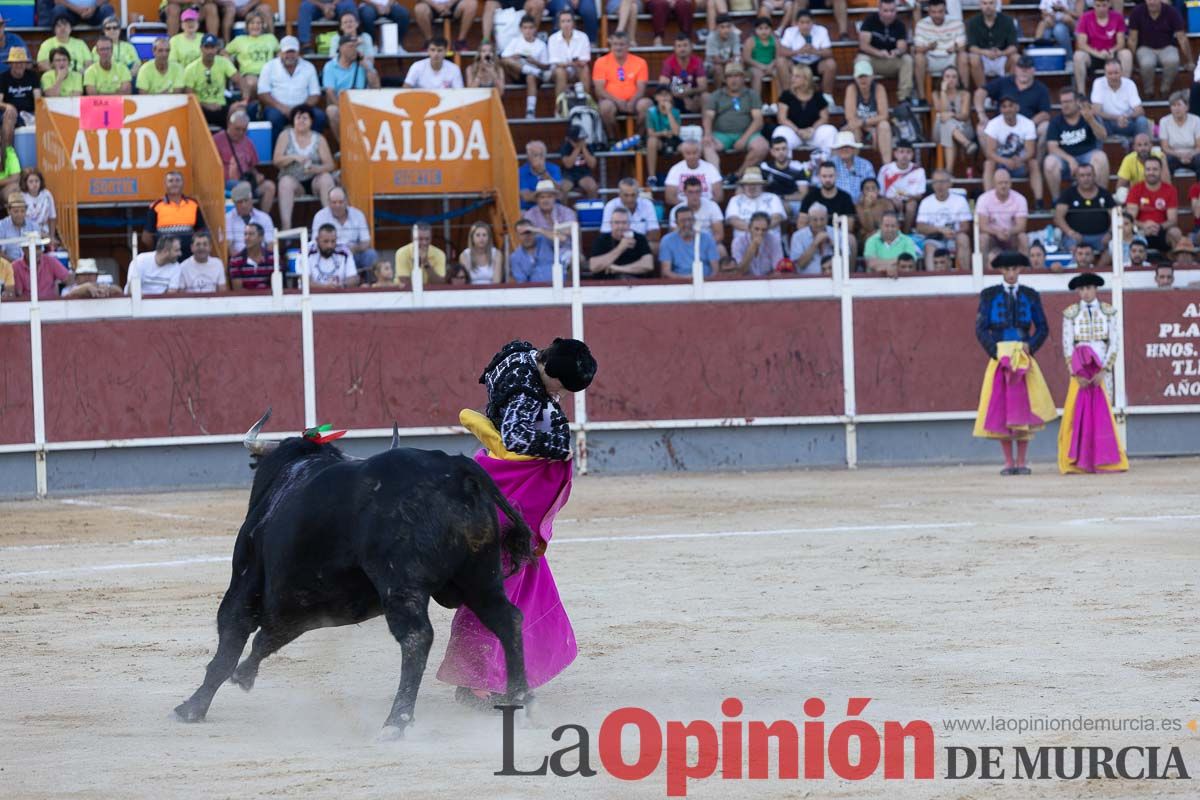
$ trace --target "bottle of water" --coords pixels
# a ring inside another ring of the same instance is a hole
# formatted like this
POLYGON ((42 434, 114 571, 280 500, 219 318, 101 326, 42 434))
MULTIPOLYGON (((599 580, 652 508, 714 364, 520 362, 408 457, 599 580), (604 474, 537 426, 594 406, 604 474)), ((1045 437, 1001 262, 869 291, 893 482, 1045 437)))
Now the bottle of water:
POLYGON ((640 135, 634 135, 618 142, 612 146, 612 151, 619 152, 633 149, 639 146, 641 139, 640 135))
POLYGON ((585 98, 585 94, 584 87, 582 82, 576 82, 574 86, 574 91, 576 98, 581 100, 585 98))
POLYGON ((1047 253, 1058 253, 1061 234, 1059 230, 1053 224, 1047 227, 1046 232, 1043 238, 1043 243, 1047 253))

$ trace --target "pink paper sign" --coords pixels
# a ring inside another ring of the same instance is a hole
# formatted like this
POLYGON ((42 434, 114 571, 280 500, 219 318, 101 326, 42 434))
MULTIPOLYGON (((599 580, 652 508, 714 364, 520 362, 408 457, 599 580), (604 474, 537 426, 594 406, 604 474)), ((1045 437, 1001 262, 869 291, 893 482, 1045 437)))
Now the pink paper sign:
POLYGON ((124 96, 86 96, 80 98, 80 128, 84 130, 119 129, 123 127, 124 119, 124 96))

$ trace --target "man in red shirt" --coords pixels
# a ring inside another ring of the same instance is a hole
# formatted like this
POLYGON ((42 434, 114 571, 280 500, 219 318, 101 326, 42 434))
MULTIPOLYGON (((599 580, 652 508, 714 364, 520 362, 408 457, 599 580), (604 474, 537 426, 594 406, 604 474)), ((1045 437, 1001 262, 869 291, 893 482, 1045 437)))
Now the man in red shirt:
POLYGON ((1145 180, 1132 186, 1126 201, 1126 211, 1134 218, 1136 230, 1145 236, 1149 247, 1162 253, 1167 253, 1182 236, 1178 223, 1178 196, 1175 187, 1162 181, 1162 162, 1157 156, 1151 155, 1144 161, 1145 180))
POLYGON ((674 44, 674 51, 663 63, 659 83, 670 87, 675 105, 682 113, 700 113, 702 94, 707 91, 707 77, 703 60, 694 54, 692 40, 687 34, 680 32, 676 37, 674 44))
POLYGON ((230 114, 226 129, 214 135, 213 140, 224 167, 226 188, 230 189, 238 183, 245 181, 251 184, 255 196, 259 201, 260 209, 266 213, 270 213, 276 193, 276 182, 264 177, 258 170, 258 158, 256 148, 247 136, 250 119, 245 111, 237 110, 230 114))

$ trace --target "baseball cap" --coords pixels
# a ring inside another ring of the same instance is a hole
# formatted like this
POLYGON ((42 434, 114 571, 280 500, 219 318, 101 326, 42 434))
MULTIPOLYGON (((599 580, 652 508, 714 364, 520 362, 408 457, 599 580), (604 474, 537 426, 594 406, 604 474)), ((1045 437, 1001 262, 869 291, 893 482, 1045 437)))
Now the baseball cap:
POLYGON ((1017 61, 1016 66, 1024 68, 1033 68, 1035 65, 1033 58, 1027 55, 1022 55, 1017 61))
POLYGON ((299 52, 300 48, 299 40, 294 36, 289 35, 284 37, 280 42, 280 52, 288 52, 290 51, 299 52))
POLYGON ((745 70, 744 67, 740 61, 733 61, 726 66, 724 71, 725 75, 740 74, 745 74, 745 70))
POLYGON ((199 12, 194 8, 189 8, 181 13, 181 20, 185 21, 190 20, 199 20, 199 12))
POLYGON ((240 200, 252 199, 253 195, 253 191, 249 183, 243 181, 235 185, 231 191, 231 200, 236 202, 240 200))
POLYGON ((205 34, 201 41, 201 47, 218 47, 220 44, 220 40, 214 34, 208 33, 210 34, 205 34))
POLYGON ((853 73, 853 77, 866 76, 874 76, 874 71, 870 62, 865 60, 860 60, 855 62, 853 73))

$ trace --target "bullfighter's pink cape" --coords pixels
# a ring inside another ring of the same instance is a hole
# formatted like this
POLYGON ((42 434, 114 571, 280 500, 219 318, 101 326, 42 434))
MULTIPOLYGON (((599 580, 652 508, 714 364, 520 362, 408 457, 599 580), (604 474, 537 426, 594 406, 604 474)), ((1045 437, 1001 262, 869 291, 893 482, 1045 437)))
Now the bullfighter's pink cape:
MULTIPOLYGON (((1115 421, 1109 400, 1102 385, 1097 384, 1082 386, 1075 380, 1071 380, 1060 430, 1058 460, 1062 474, 1081 472, 1090 473, 1124 471, 1128 469, 1128 461, 1118 437, 1115 421)), ((1085 344, 1074 348, 1071 363, 1071 372, 1075 376, 1089 381, 1102 372, 1103 364, 1093 349, 1085 344)))
MULTIPOLYGON (((505 580, 506 594, 524 615, 522 630, 528 685, 533 688, 543 685, 564 670, 577 656, 577 647, 574 633, 561 601, 544 552, 553 534, 552 521, 568 499, 572 478, 572 462, 535 459, 514 461, 490 457, 486 450, 480 450, 474 458, 490 475, 501 492, 523 517, 535 534, 533 544, 536 560, 505 580)), ((507 692, 507 675, 503 652, 499 641, 465 605, 455 615, 445 657, 437 673, 437 679, 450 684, 498 693, 507 692)))

